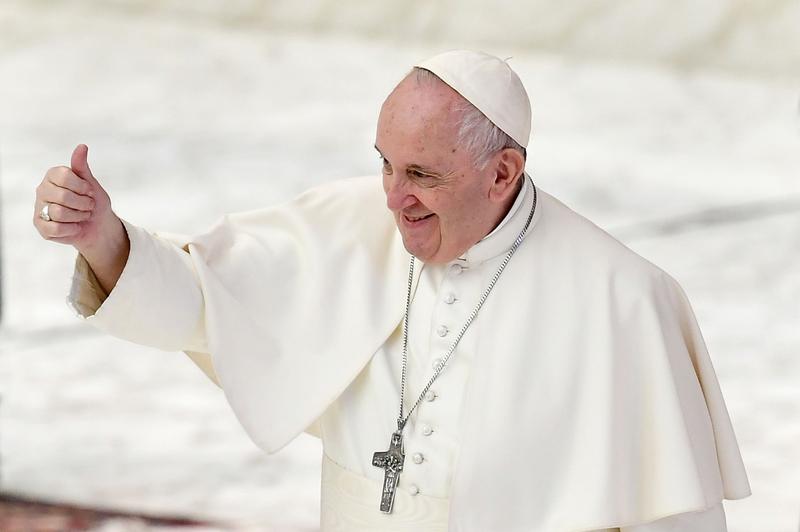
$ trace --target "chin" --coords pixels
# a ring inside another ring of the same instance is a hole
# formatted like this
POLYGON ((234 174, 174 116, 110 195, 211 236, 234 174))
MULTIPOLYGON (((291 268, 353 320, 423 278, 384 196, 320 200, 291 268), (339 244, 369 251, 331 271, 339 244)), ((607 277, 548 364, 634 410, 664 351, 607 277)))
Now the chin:
POLYGON ((432 251, 423 244, 415 243, 407 241, 404 236, 403 243, 406 251, 418 259, 424 262, 431 262, 433 257, 435 256, 435 251, 432 251))

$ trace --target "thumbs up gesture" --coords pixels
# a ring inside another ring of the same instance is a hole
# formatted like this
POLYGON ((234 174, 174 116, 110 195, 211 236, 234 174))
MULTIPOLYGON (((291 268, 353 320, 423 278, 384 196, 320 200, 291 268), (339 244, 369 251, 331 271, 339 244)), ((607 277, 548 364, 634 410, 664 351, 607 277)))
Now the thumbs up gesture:
POLYGON ((109 196, 94 176, 87 161, 88 147, 81 143, 73 151, 69 167, 61 166, 50 168, 36 190, 33 223, 42 237, 47 240, 74 246, 88 260, 104 287, 113 286, 116 281, 115 276, 107 276, 104 271, 109 269, 118 276, 127 259, 129 244, 127 233, 121 221, 112 210, 109 196))

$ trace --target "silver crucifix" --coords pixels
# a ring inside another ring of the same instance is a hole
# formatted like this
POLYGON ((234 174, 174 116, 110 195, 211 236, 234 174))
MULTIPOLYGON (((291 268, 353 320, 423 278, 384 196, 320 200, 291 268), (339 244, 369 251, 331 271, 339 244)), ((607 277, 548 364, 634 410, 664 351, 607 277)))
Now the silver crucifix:
POLYGON ((397 485, 399 481, 399 476, 403 469, 404 456, 401 429, 392 434, 389 449, 384 452, 375 452, 373 456, 372 465, 385 469, 383 488, 380 506, 380 510, 385 513, 391 513, 393 506, 397 485))

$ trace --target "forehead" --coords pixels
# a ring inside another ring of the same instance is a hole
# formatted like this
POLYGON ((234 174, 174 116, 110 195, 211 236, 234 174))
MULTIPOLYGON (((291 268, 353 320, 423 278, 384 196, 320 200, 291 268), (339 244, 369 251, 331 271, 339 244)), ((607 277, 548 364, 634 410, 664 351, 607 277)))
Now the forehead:
POLYGON ((433 144, 455 145, 461 106, 463 98, 445 83, 438 81, 419 82, 411 75, 403 80, 387 98, 382 107, 378 121, 377 140, 380 148, 384 142, 391 144, 401 143, 407 146, 422 149, 433 144))

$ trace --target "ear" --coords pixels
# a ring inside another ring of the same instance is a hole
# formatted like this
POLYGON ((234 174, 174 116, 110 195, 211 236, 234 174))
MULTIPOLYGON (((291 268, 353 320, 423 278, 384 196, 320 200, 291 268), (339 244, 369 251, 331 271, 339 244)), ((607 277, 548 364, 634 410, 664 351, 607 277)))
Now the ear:
POLYGON ((491 162, 494 172, 494 179, 489 192, 489 198, 493 201, 499 203, 505 202, 518 190, 519 180, 524 171, 525 159, 522 153, 512 148, 504 148, 494 156, 491 162))

